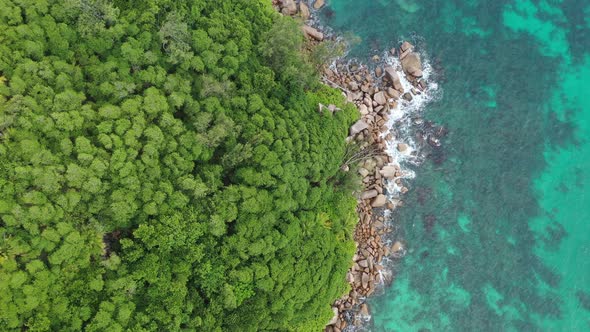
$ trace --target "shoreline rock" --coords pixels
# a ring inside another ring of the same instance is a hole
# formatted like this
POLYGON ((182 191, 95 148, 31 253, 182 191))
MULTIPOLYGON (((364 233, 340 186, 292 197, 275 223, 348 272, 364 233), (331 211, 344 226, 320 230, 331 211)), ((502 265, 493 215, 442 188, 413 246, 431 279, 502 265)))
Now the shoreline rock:
MULTIPOLYGON (((396 199, 390 200, 385 191, 385 181, 394 181, 401 187, 400 194, 405 194, 409 190, 400 182, 404 175, 399 165, 391 164, 393 160, 386 152, 386 140, 391 139, 390 135, 383 136, 389 129, 386 125, 391 110, 396 108, 398 101, 411 99, 420 89, 421 84, 415 75, 421 74, 422 66, 418 56, 412 55, 414 47, 407 42, 402 44, 405 48, 408 73, 404 72, 415 88, 404 92, 398 72, 391 66, 387 66, 381 71, 375 71, 373 76, 367 67, 351 62, 337 61, 335 65, 322 73, 324 82, 331 82, 331 86, 341 89, 349 102, 355 103, 361 117, 350 129, 350 135, 346 141, 357 141, 362 148, 372 150, 373 154, 360 163, 358 172, 362 179, 362 188, 358 197, 357 213, 359 218, 355 229, 354 238, 357 249, 353 259, 353 264, 347 274, 347 280, 351 286, 351 291, 335 302, 333 307, 339 309, 332 322, 326 326, 325 331, 341 331, 348 325, 363 325, 370 317, 370 309, 366 303, 366 298, 374 293, 380 285, 390 281, 392 277, 382 273, 385 269, 383 260, 386 256, 396 260, 406 255, 405 247, 399 240, 393 245, 387 245, 382 239, 393 230, 387 226, 384 214, 385 209, 393 210, 403 205, 403 201, 396 199), (379 79, 378 74, 383 74, 383 79, 379 79)), ((408 154, 412 151, 408 144, 399 143, 395 148, 402 154, 408 154)), ((404 52, 400 47, 400 54, 404 52)))

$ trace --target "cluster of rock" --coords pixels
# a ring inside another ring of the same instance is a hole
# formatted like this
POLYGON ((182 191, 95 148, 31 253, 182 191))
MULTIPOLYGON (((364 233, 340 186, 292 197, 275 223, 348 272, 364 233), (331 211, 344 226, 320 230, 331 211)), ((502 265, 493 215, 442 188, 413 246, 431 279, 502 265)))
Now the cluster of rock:
MULTIPOLYGON (((383 272, 382 259, 387 256, 402 257, 405 253, 404 245, 398 241, 389 246, 382 241, 382 237, 392 231, 385 222, 382 212, 384 208, 392 210, 404 203, 400 199, 389 200, 385 191, 385 180, 394 181, 401 189, 402 195, 409 190, 402 183, 404 172, 386 152, 386 141, 393 139, 387 124, 391 110, 397 108, 401 99, 410 100, 425 90, 427 84, 422 78, 422 66, 419 55, 413 51, 414 46, 405 41, 398 49, 391 50, 392 55, 399 54, 401 67, 407 79, 413 85, 408 91, 404 91, 398 72, 393 66, 377 67, 372 74, 365 66, 347 63, 337 63, 333 69, 325 69, 323 77, 325 82, 342 90, 349 101, 356 105, 362 117, 350 129, 348 140, 355 140, 361 145, 361 149, 372 149, 373 153, 361 163, 358 171, 362 179, 363 189, 359 196, 357 211, 360 218, 355 230, 355 240, 357 247, 352 268, 348 271, 347 280, 351 286, 351 291, 336 302, 333 307, 335 315, 324 331, 331 332, 341 331, 349 324, 360 324, 363 318, 369 316, 365 298, 373 293, 377 285, 383 282, 383 272)), ((409 153, 409 146, 401 142, 396 146, 400 153, 409 153)), ((374 61, 380 60, 377 56, 374 61)))
MULTIPOLYGON (((273 0, 273 5, 277 11, 287 16, 300 17, 304 21, 308 21, 311 16, 311 12, 310 7, 307 3, 307 1, 299 0, 273 0)), ((310 39, 316 41, 320 41, 324 40, 324 34, 317 29, 309 25, 305 24, 302 27, 303 33, 310 39)), ((314 0, 312 7, 315 10, 321 9, 325 4, 325 0, 314 0)))

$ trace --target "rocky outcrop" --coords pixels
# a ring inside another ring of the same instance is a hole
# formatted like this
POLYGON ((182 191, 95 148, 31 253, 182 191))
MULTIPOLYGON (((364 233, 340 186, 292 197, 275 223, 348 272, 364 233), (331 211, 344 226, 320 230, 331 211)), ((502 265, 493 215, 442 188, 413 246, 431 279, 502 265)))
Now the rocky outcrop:
POLYGON ((301 18, 305 21, 309 20, 311 16, 310 10, 308 6, 305 2, 301 1, 299 4, 299 10, 301 18))
POLYGON ((307 37, 312 38, 318 41, 322 41, 324 38, 324 34, 318 30, 312 27, 307 25, 303 25, 302 30, 303 28, 303 31, 307 37))
POLYGON ((381 194, 374 198, 371 204, 372 207, 383 207, 387 202, 387 198, 385 195, 381 194))
POLYGON ((369 126, 363 119, 359 120, 350 128, 350 135, 351 137, 355 136, 365 130, 369 128, 369 126))
MULTIPOLYGON (((400 180, 405 176, 399 165, 391 164, 392 159, 385 151, 385 140, 390 138, 391 134, 385 135, 389 129, 386 125, 390 110, 396 108, 399 101, 411 102, 414 96, 419 94, 426 89, 426 82, 420 78, 422 74, 422 66, 419 54, 414 52, 414 45, 404 41, 397 52, 394 48, 390 54, 399 54, 401 69, 413 86, 408 91, 404 91, 397 69, 390 65, 383 67, 377 66, 372 76, 367 68, 353 64, 337 63, 335 67, 324 72, 324 82, 341 89, 349 101, 357 105, 361 118, 350 129, 349 141, 355 140, 364 148, 376 151, 373 156, 364 160, 360 165, 358 172, 362 179, 363 189, 360 193, 357 209, 359 218, 354 237, 357 247, 352 266, 347 275, 352 290, 333 304, 338 310, 338 318, 326 327, 325 331, 340 331, 350 324, 355 324, 368 315, 369 309, 364 301, 365 297, 371 295, 381 282, 382 259, 387 256, 401 259, 405 254, 405 248, 401 241, 396 241, 393 246, 386 246, 380 238, 391 231, 384 219, 382 212, 384 208, 393 209, 404 204, 400 199, 389 200, 385 189, 385 181, 393 181, 399 186, 402 196, 409 190, 400 180)), ((402 154, 409 154, 413 152, 406 143, 398 143, 397 150, 402 154)))
POLYGON ((415 78, 422 77, 422 66, 420 57, 419 53, 411 52, 401 60, 402 69, 407 75, 411 75, 415 78))

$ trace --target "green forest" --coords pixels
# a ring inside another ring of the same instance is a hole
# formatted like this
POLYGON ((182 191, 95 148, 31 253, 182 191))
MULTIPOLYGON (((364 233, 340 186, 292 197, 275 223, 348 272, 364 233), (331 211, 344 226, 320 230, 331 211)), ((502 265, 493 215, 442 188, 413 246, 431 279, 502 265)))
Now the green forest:
POLYGON ((270 0, 0 0, 0 331, 319 331, 332 318, 331 303, 348 290, 345 278, 355 248, 351 237, 356 220, 353 176, 340 170, 348 128, 358 115, 337 90, 320 85, 298 22, 274 12, 270 0), (318 103, 338 105, 341 112, 318 112, 318 103))

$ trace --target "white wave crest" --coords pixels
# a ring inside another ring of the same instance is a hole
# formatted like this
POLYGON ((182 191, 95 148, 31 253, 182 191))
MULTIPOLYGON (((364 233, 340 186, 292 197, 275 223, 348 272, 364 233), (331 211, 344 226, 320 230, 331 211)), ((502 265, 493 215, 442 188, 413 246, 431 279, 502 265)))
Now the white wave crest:
MULTIPOLYGON (((386 151, 392 158, 392 162, 388 165, 399 166, 401 169, 401 176, 395 179, 386 182, 386 187, 391 200, 394 200, 402 195, 403 184, 396 183, 396 179, 413 179, 416 173, 409 167, 420 165, 424 158, 420 155, 419 147, 413 136, 412 127, 412 119, 419 116, 426 105, 441 96, 438 84, 432 80, 433 73, 433 69, 424 53, 420 53, 421 57, 423 69, 423 75, 422 79, 426 82, 426 89, 419 94, 413 95, 412 101, 408 101, 402 98, 398 99, 397 107, 390 111, 390 118, 387 123, 388 131, 382 134, 383 138, 388 137, 391 139, 386 139, 386 151)), ((397 56, 391 56, 387 51, 382 54, 383 62, 393 67, 398 74, 403 89, 407 92, 414 88, 406 76, 402 69, 400 61, 397 56)))

